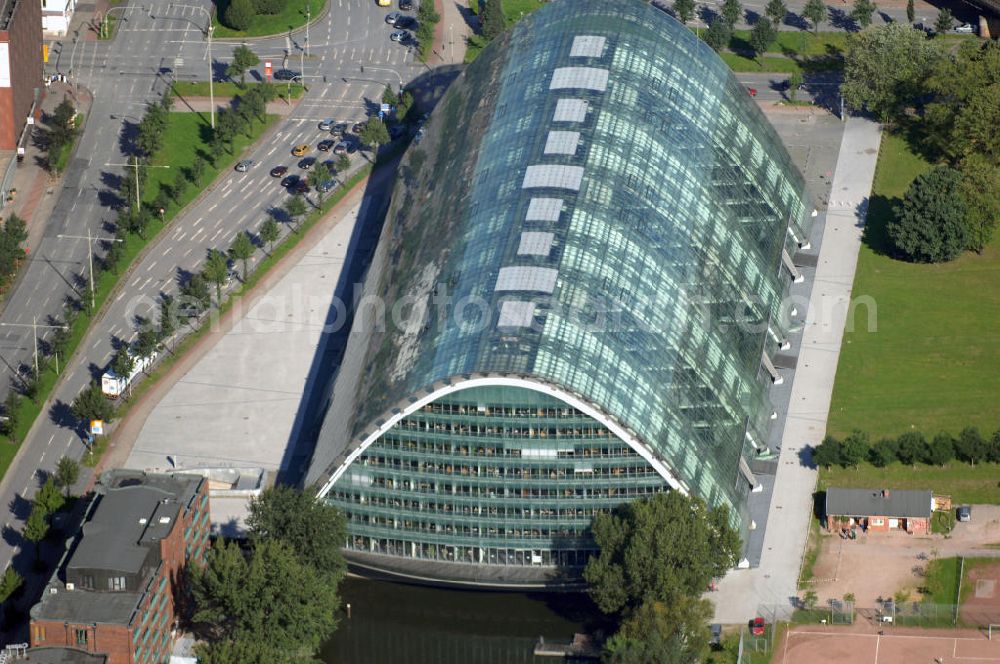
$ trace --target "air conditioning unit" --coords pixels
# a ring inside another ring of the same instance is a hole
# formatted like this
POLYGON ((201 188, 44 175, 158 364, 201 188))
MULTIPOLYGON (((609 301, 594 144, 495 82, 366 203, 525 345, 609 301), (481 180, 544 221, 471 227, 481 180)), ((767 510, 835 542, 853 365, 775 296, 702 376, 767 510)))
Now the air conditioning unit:
POLYGON ((55 595, 53 594, 57 594, 58 590, 55 586, 53 586, 49 588, 49 593, 55 595))
POLYGON ((164 516, 159 518, 159 523, 162 524, 166 524, 170 523, 170 517, 164 516))
POLYGON ((66 582, 65 587, 67 591, 71 591, 75 590, 75 584, 71 582, 66 582))

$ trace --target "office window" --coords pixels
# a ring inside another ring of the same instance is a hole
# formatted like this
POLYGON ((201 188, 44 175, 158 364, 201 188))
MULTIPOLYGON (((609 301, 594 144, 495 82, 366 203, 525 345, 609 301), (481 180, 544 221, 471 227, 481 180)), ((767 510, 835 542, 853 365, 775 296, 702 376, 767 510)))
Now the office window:
POLYGON ((87 629, 75 629, 75 641, 77 646, 86 646, 88 642, 88 633, 87 629))
POLYGON ((122 576, 116 577, 108 577, 108 589, 114 591, 122 591, 126 589, 126 577, 122 576))
POLYGON ((40 626, 36 625, 34 628, 34 643, 38 644, 44 642, 46 637, 46 631, 44 626, 40 626))
POLYGON ((94 577, 91 575, 81 575, 79 579, 79 584, 82 589, 94 589, 94 577))

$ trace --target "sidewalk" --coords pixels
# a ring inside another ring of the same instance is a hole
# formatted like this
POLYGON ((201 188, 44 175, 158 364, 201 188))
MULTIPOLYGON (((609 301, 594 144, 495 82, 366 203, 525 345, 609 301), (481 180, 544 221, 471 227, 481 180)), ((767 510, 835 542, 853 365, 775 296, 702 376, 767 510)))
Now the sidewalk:
MULTIPOLYGON (((52 177, 45 167, 47 160, 46 153, 38 147, 29 133, 25 147, 25 156, 16 169, 12 189, 17 192, 14 200, 6 205, 3 210, 4 217, 14 212, 26 222, 28 229, 28 239, 26 245, 28 251, 39 244, 57 199, 57 194, 62 179, 52 177)), ((75 86, 64 83, 52 83, 43 93, 40 108, 43 118, 52 113, 65 97, 75 104, 78 113, 88 116, 92 100, 89 92, 84 89, 76 90, 75 86)), ((46 126, 42 123, 29 128, 30 132, 45 132, 46 126)))
POLYGON ((428 59, 428 64, 432 66, 447 64, 463 64, 466 50, 466 38, 473 33, 465 17, 470 17, 470 20, 477 20, 468 6, 467 0, 435 0, 435 7, 442 18, 435 27, 434 40, 435 47, 428 59))
POLYGON ((744 624, 759 614, 759 606, 774 607, 779 617, 789 617, 797 594, 797 581, 812 512, 816 475, 815 467, 802 463, 810 458, 810 447, 819 444, 824 436, 843 335, 881 138, 880 126, 863 118, 851 118, 847 122, 834 175, 819 257, 784 429, 773 497, 771 501, 760 566, 753 569, 731 571, 719 585, 719 591, 707 595, 715 604, 715 622, 726 624, 744 624))

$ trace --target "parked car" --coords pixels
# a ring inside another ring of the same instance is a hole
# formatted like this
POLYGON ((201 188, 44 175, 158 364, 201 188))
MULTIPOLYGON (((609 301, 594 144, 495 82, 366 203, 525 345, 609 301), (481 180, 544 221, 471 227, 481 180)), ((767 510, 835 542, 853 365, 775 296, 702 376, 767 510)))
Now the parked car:
POLYGON ((290 189, 296 185, 301 179, 299 175, 295 174, 291 174, 282 179, 281 184, 284 187, 290 189))
POLYGON ((754 636, 762 636, 765 632, 766 623, 764 617, 757 617, 752 620, 750 624, 751 632, 754 636))
POLYGON ((403 15, 399 12, 392 12, 387 14, 385 18, 385 22, 390 25, 395 26, 397 20, 403 15))
POLYGON ((317 186, 317 190, 321 192, 326 193, 330 191, 335 188, 337 183, 333 180, 328 180, 321 183, 317 186))
POLYGON ((337 155, 344 154, 348 152, 349 143, 346 141, 341 141, 335 145, 333 149, 333 153, 337 155))
POLYGON ((300 178, 289 190, 294 193, 299 194, 305 194, 309 192, 310 188, 306 180, 300 178))
POLYGON ((238 172, 247 172, 253 164, 252 160, 247 159, 237 162, 234 169, 238 172))
POLYGON ((320 142, 317 146, 318 150, 325 152, 331 150, 334 145, 337 142, 331 139, 327 139, 320 142))
POLYGON ((413 9, 413 0, 399 0, 399 9, 403 11, 409 11, 413 9))
POLYGON ((390 40, 398 43, 405 44, 409 42, 410 37, 410 33, 404 30, 396 30, 390 34, 390 40))
POLYGON ((298 167, 304 170, 309 170, 316 162, 316 158, 312 157, 306 157, 299 161, 298 163, 298 167))
POLYGON ((273 177, 284 177, 288 171, 287 167, 283 165, 279 165, 271 169, 270 174, 273 177))
POLYGON ((954 28, 954 32, 961 34, 975 34, 975 29, 973 25, 966 23, 958 26, 954 28))
POLYGON ((293 156, 300 157, 304 156, 310 149, 310 146, 306 144, 302 144, 294 147, 291 152, 293 156))
POLYGON ((957 509, 957 513, 956 515, 959 522, 971 522, 971 506, 959 506, 957 509))
POLYGON ((386 7, 391 6, 391 0, 376 0, 377 6, 382 7, 386 7))
POLYGON ((407 29, 415 31, 418 26, 418 22, 414 17, 402 15, 394 22, 393 26, 399 29, 407 29))
POLYGON ((333 126, 330 130, 331 135, 338 136, 344 134, 348 129, 348 123, 338 123, 333 126))
POLYGON ((336 122, 332 119, 325 119, 319 123, 318 127, 320 131, 330 131, 334 126, 336 122))
POLYGON ((284 69, 276 70, 273 75, 275 80, 284 81, 294 81, 296 82, 301 80, 301 73, 292 70, 284 69))

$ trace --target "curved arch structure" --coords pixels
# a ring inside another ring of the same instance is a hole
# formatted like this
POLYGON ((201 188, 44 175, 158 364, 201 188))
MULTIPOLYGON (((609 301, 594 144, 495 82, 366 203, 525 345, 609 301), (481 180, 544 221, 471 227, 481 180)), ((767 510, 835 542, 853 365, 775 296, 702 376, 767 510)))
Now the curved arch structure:
POLYGON ((805 184, 774 131, 724 63, 683 25, 639 0, 551 2, 491 44, 449 89, 403 163, 306 481, 349 515, 348 555, 355 563, 413 578, 495 585, 542 583, 564 566, 578 566, 591 548, 586 529, 594 513, 648 493, 676 488, 729 508, 735 525, 747 528, 746 498, 754 480, 747 463, 769 426, 768 378, 760 363, 785 335, 780 303, 790 278, 781 265, 797 239, 809 236, 805 184))

